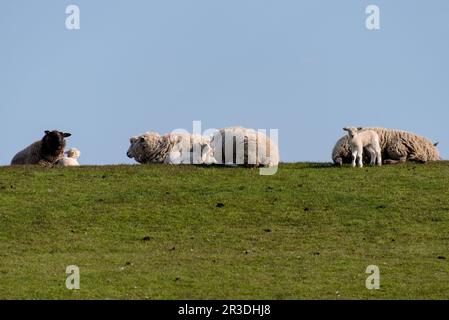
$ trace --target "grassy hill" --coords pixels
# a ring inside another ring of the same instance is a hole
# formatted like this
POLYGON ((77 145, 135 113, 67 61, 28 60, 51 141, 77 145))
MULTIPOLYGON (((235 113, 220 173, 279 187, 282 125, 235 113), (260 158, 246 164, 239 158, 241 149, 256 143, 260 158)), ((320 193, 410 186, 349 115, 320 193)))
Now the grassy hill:
POLYGON ((283 164, 275 176, 259 176, 256 169, 153 165, 147 166, 116 166, 49 169, 30 167, 22 168, 0 167, 0 298, 88 299, 93 298, 179 299, 228 298, 242 299, 369 298, 449 298, 449 162, 422 165, 412 164, 359 169, 330 167, 324 164, 283 164), (81 289, 73 292, 65 288, 65 267, 73 264, 79 266, 81 273, 81 289), (380 290, 365 289, 366 267, 373 264, 379 266, 381 274, 380 290))

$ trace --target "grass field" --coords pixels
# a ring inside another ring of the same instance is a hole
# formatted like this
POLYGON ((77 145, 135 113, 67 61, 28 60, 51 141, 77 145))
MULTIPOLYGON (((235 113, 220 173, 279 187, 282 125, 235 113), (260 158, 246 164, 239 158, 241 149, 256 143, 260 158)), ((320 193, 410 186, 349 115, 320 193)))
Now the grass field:
POLYGON ((324 164, 283 164, 275 176, 259 176, 256 169, 153 165, 145 166, 114 166, 49 169, 30 167, 20 168, 0 167, 0 299, 314 299, 449 298, 449 162, 441 162, 424 165, 411 164, 358 169, 346 167, 337 168, 324 164), (66 265, 78 265, 81 273, 81 290, 69 290, 65 288, 66 265), (373 264, 380 267, 380 290, 369 290, 365 288, 366 267, 373 264))

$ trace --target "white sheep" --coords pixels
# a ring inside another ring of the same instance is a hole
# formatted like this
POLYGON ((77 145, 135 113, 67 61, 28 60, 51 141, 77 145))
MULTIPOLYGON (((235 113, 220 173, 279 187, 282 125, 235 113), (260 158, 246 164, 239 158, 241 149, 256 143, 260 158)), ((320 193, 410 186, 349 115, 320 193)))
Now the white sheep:
POLYGON ((80 157, 81 153, 78 149, 74 148, 72 148, 65 152, 65 154, 66 156, 59 160, 58 160, 56 164, 59 166, 65 166, 63 167, 74 166, 80 166, 80 165, 77 159, 80 157))
POLYGON ((164 162, 168 164, 215 164, 217 162, 213 156, 213 150, 210 146, 211 137, 194 134, 173 132, 167 135, 168 138, 172 146, 164 162))
MULTIPOLYGON (((412 161, 421 163, 425 163, 429 161, 436 161, 441 160, 438 149, 436 148, 437 144, 422 136, 417 135, 413 133, 401 130, 374 127, 372 128, 358 128, 359 131, 368 130, 375 131, 379 137, 382 153, 383 163, 388 164, 401 163, 407 161, 412 161)), ((348 141, 349 139, 348 135, 345 135, 337 141, 332 151, 332 159, 335 164, 339 165, 352 162, 352 157, 348 141)))
POLYGON ((232 127, 219 130, 214 133, 212 137, 192 134, 175 132, 162 136, 154 132, 148 132, 140 136, 135 136, 130 139, 130 146, 127 153, 129 158, 133 158, 138 162, 143 164, 150 163, 185 164, 214 164, 237 165, 268 167, 277 167, 279 160, 279 150, 277 144, 263 133, 250 129, 239 127, 232 127))
POLYGON ((360 131, 354 127, 347 127, 342 129, 348 132, 349 139, 349 143, 352 155, 352 166, 355 167, 356 165, 356 160, 359 167, 363 167, 363 151, 365 147, 370 154, 371 161, 370 164, 372 165, 376 164, 381 166, 382 162, 381 157, 381 151, 378 134, 372 130, 368 130, 360 131))
POLYGON ((130 139, 130 146, 127 153, 128 158, 133 158, 138 162, 142 164, 155 163, 178 164, 212 164, 216 162, 213 156, 213 151, 210 145, 210 138, 199 135, 175 132, 162 136, 155 132, 148 132, 140 136, 135 136, 130 139))
POLYGON ((232 165, 238 165, 264 167, 277 167, 280 160, 279 149, 276 143, 264 134, 255 130, 241 127, 231 127, 222 129, 214 134, 211 141, 211 146, 214 151, 214 157, 219 164, 232 165))

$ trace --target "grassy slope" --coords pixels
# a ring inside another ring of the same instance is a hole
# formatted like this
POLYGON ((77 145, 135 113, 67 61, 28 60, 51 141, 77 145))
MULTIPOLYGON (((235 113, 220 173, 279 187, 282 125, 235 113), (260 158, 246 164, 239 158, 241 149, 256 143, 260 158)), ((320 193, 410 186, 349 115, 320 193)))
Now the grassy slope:
POLYGON ((442 162, 428 165, 402 165, 360 169, 338 168, 309 164, 283 164, 276 176, 259 176, 256 169, 206 168, 187 166, 117 166, 46 170, 38 168, 0 168, 0 298, 101 298, 176 299, 229 298, 298 299, 313 298, 449 298, 449 163, 442 162), (81 290, 75 292, 65 289, 65 268, 72 263, 81 268, 81 290), (365 268, 371 264, 379 265, 381 272, 381 290, 365 289, 365 268), (150 241, 142 241, 145 236, 151 236, 150 241))

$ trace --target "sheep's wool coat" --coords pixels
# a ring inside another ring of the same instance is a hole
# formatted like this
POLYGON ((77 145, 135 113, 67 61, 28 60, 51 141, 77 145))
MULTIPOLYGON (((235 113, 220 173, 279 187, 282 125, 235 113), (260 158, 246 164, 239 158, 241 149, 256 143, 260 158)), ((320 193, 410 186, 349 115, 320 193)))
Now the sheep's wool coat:
POLYGON ((66 167, 71 166, 80 166, 80 165, 77 159, 69 157, 65 157, 57 161, 57 165, 66 167))
POLYGON ((175 132, 162 136, 155 132, 148 132, 140 136, 132 137, 130 140, 131 145, 128 151, 128 157, 133 158, 138 162, 142 164, 155 163, 180 164, 211 164, 216 162, 209 144, 210 138, 204 136, 186 133, 179 133, 175 132))
POLYGON ((128 156, 134 158, 137 162, 142 164, 155 163, 163 163, 168 155, 173 144, 168 136, 161 136, 155 132, 148 132, 140 136, 131 138, 131 145, 128 151, 128 156))
POLYGON ((13 165, 35 165, 37 164, 45 166, 50 166, 55 164, 59 159, 63 158, 63 150, 62 148, 58 154, 51 155, 49 154, 43 154, 42 149, 42 141, 37 141, 16 154, 10 163, 13 165))
MULTIPOLYGON (((363 130, 374 130, 379 136, 379 140, 382 151, 382 157, 386 163, 390 162, 395 162, 414 161, 419 162, 436 161, 441 159, 437 148, 429 139, 409 132, 399 130, 382 128, 363 128, 363 130)), ((332 159, 336 164, 347 163, 351 163, 352 159, 349 143, 349 137, 345 135, 337 141, 332 152, 332 159)))
POLYGON ((170 164, 212 164, 217 163, 213 157, 213 152, 210 146, 210 137, 195 134, 183 133, 178 133, 174 132, 167 135, 172 145, 168 154, 164 162, 170 164))
POLYGON ((219 130, 216 134, 213 135, 211 142, 211 146, 214 151, 214 157, 218 164, 233 165, 256 166, 267 166, 265 167, 277 166, 279 162, 279 150, 277 145, 269 138, 264 134, 251 129, 240 127, 232 127, 219 130))

